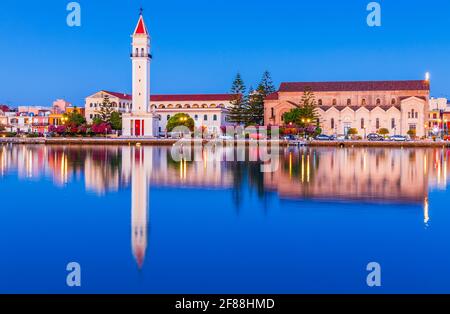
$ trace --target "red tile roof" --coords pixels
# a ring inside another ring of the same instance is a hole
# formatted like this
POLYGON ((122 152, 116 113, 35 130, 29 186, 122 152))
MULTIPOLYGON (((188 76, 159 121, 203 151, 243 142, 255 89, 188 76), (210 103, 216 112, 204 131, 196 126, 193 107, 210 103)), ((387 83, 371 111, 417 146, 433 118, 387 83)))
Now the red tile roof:
MULTIPOLYGON (((164 95, 150 95, 150 101, 158 102, 173 101, 231 101, 237 96, 233 94, 168 94, 164 95)), ((118 98, 128 100, 132 100, 132 95, 123 93, 114 92, 106 91, 101 91, 111 95, 118 98)))
POLYGON ((267 98, 264 99, 269 100, 278 100, 278 92, 273 92, 275 93, 272 93, 265 97, 267 98))
POLYGON ((280 85, 279 92, 302 92, 307 88, 311 88, 313 92, 357 91, 381 91, 404 90, 429 90, 430 86, 429 82, 424 80, 406 80, 404 81, 357 81, 335 82, 285 82, 280 85))

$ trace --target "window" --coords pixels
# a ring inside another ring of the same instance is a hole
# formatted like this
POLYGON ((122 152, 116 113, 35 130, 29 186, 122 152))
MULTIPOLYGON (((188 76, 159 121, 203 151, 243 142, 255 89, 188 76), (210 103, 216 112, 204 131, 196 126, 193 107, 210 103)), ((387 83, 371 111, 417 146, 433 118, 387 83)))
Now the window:
POLYGON ((365 106, 366 104, 366 100, 364 97, 361 102, 361 106, 365 106))
POLYGON ((272 106, 271 111, 271 118, 274 118, 275 116, 274 112, 274 108, 272 106))
POLYGON ((397 104, 396 103, 396 99, 394 98, 392 98, 391 103, 393 105, 397 104))
POLYGON ((365 123, 364 118, 361 118, 361 129, 364 129, 365 127, 365 123))
POLYGON ((437 114, 435 112, 433 115, 433 119, 437 119, 437 114))
POLYGON ((376 129, 378 130, 380 127, 380 122, 379 118, 376 118, 376 129))
POLYGON ((335 123, 334 118, 331 118, 331 129, 334 129, 335 127, 335 123))
POLYGON ((170 115, 167 115, 167 121, 171 120, 170 119, 170 115))
POLYGON ((415 118, 418 119, 418 112, 415 112, 415 118))
POLYGON ((411 118, 411 112, 408 112, 408 118, 411 118))
POLYGON ((392 118, 391 121, 391 129, 395 129, 396 128, 395 119, 396 118, 392 118))
POLYGON ((332 104, 334 106, 338 105, 337 104, 337 100, 335 99, 333 99, 332 104))
POLYGON ((409 130, 416 130, 416 124, 409 124, 409 130))
POLYGON ((197 121, 198 119, 198 115, 196 115, 198 114, 194 115, 194 120, 197 121))
POLYGON ((318 105, 321 106, 322 106, 323 102, 322 103, 322 99, 319 99, 318 101, 318 105))
POLYGON ((376 100, 376 105, 381 105, 381 100, 382 99, 378 98, 376 100))
POLYGON ((90 114, 90 119, 94 118, 93 117, 93 114, 90 114))
POLYGON ((215 113, 213 116, 213 121, 217 121, 217 116, 215 113))
POLYGON ((205 113, 204 117, 204 121, 207 121, 208 119, 208 117, 205 113))
POLYGON ((350 106, 351 104, 351 99, 347 99, 347 106, 350 106))
POLYGON ((144 57, 144 48, 141 48, 141 56, 144 57))

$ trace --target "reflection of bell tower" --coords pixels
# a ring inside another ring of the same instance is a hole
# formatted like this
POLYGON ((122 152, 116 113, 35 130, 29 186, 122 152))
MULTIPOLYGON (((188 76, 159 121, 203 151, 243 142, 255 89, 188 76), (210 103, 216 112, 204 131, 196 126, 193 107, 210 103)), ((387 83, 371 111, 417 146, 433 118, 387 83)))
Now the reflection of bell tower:
POLYGON ((131 190, 132 206, 131 211, 132 243, 132 251, 140 269, 144 262, 147 247, 148 225, 148 208, 149 186, 149 176, 151 169, 151 151, 141 147, 132 147, 124 150, 124 155, 129 152, 129 156, 124 156, 124 160, 128 161, 131 169, 131 190))

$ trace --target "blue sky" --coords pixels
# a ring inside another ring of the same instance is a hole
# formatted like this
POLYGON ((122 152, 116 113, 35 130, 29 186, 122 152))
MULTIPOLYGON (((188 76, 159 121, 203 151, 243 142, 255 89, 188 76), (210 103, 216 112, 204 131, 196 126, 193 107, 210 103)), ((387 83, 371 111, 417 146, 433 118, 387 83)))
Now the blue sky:
POLYGON ((430 71, 432 78, 432 94, 436 96, 450 96, 450 4, 449 0, 408 1, 404 0, 378 1, 382 7, 382 28, 369 28, 366 23, 368 0, 313 1, 293 0, 193 0, 189 1, 111 0, 79 0, 82 12, 82 27, 67 27, 66 21, 68 0, 19 1, 15 0, 2 0, 0 4, 0 102, 14 105, 49 105, 55 98, 64 98, 78 105, 83 105, 85 97, 101 89, 130 93, 131 87, 130 36, 137 21, 139 7, 143 4, 145 18, 152 37, 153 55, 151 85, 152 93, 215 93, 228 92, 234 75, 239 71, 248 85, 256 85, 263 71, 269 69, 276 84, 286 81, 373 80, 422 79, 426 71, 430 71))

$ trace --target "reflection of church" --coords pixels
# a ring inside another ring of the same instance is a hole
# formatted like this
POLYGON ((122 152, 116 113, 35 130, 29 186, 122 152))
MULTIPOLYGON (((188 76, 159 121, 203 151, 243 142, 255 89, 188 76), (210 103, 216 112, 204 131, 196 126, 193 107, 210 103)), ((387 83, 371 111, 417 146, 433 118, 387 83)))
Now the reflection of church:
POLYGON ((131 239, 132 251, 140 269, 144 262, 147 247, 148 227, 148 219, 149 189, 149 179, 152 167, 152 152, 151 148, 137 147, 122 147, 122 165, 127 173, 131 173, 131 239))

